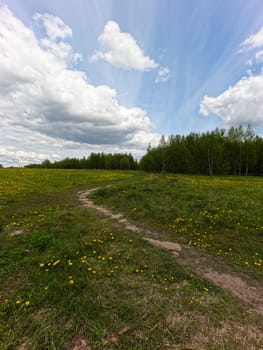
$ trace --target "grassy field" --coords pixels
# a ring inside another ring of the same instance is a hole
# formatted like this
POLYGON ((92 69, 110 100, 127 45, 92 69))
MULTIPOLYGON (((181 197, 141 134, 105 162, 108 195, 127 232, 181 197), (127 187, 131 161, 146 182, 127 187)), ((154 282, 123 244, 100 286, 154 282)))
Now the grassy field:
POLYGON ((125 213, 135 222, 163 233, 163 237, 201 247, 220 255, 255 278, 260 278, 262 271, 262 204, 263 181, 259 179, 213 178, 146 175, 142 173, 94 171, 30 169, 0 169, 0 245, 0 349, 82 349, 81 344, 88 349, 263 349, 262 328, 262 317, 248 311, 247 305, 234 298, 227 292, 200 278, 189 270, 182 267, 170 253, 152 246, 137 235, 122 228, 119 224, 91 210, 80 207, 76 194, 78 190, 108 184, 112 187, 98 190, 94 195, 97 201, 125 213))
POLYGON ((234 267, 242 270, 253 278, 263 281, 263 178, 257 177, 216 177, 169 175, 147 175, 142 179, 101 189, 93 194, 94 202, 106 205, 117 211, 121 208, 122 212, 134 222, 147 227, 154 231, 162 232, 164 239, 191 245, 200 248, 205 249, 218 256, 222 256, 234 267))

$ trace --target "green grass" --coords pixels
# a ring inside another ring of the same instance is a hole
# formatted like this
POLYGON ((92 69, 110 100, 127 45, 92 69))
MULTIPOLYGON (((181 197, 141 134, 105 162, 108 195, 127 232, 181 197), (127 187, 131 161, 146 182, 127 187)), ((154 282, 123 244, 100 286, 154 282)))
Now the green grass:
POLYGON ((11 228, 17 228, 22 224, 25 228, 27 219, 29 220, 29 224, 32 224, 32 218, 34 215, 33 223, 37 220, 41 220, 41 215, 45 216, 50 209, 51 211, 59 207, 67 205, 67 203, 76 203, 76 191, 83 188, 93 187, 97 185, 109 184, 115 181, 124 181, 130 178, 137 176, 135 172, 129 171, 117 171, 113 172, 100 170, 89 171, 83 170, 39 169, 0 169, 0 228, 8 222, 11 228), (29 210, 34 209, 34 212, 29 210))
POLYGON ((214 254, 222 256, 233 266, 238 267, 252 277, 262 281, 263 273, 263 178, 257 177, 217 177, 170 175, 148 175, 143 179, 102 189, 93 194, 94 202, 106 205, 117 211, 121 209, 132 221, 155 231, 163 232, 163 238, 205 249, 214 254))
MULTIPOLYGON (((100 199, 130 212, 132 218, 148 225, 147 215, 137 218, 137 211, 133 201, 128 194, 138 199, 142 190, 143 195, 139 201, 143 204, 158 184, 163 191, 159 197, 161 204, 166 185, 174 183, 174 178, 159 181, 158 177, 150 180, 145 174, 113 172, 2 169, 0 173, 0 182, 8 182, 9 192, 15 193, 10 201, 7 188, 1 187, 1 208, 3 223, 0 233, 0 349, 70 349, 76 337, 84 337, 92 349, 202 349, 260 349, 262 345, 261 328, 262 318, 247 312, 246 306, 221 289, 201 279, 178 264, 176 260, 170 253, 152 246, 137 235, 125 230, 109 219, 90 210, 80 207, 75 195, 77 190, 115 181, 122 181, 109 190, 100 190, 100 199), (24 230, 22 234, 13 237, 9 234, 19 229, 24 230), (122 201, 129 198, 129 206, 122 201), (147 186, 145 192, 141 186, 147 186)), ((159 227, 166 229, 167 221, 160 221, 159 227)), ((166 191, 167 200, 171 193, 166 191)))

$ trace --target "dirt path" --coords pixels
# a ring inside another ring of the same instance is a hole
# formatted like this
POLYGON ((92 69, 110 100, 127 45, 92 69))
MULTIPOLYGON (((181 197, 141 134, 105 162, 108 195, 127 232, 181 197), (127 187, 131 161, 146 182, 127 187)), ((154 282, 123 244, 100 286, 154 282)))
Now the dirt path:
POLYGON ((263 315, 263 290, 262 285, 254 286, 249 285, 248 282, 236 275, 228 273, 219 272, 210 266, 211 255, 205 252, 202 252, 202 257, 198 250, 192 247, 176 243, 155 239, 161 235, 158 233, 143 229, 129 222, 121 213, 115 214, 110 210, 102 206, 94 204, 92 200, 88 196, 93 192, 100 188, 99 187, 91 189, 78 192, 79 201, 81 202, 82 206, 96 210, 123 225, 128 230, 141 234, 142 238, 155 246, 170 250, 177 258, 181 264, 190 268, 202 277, 227 290, 235 296, 249 304, 251 309, 259 314, 263 315))

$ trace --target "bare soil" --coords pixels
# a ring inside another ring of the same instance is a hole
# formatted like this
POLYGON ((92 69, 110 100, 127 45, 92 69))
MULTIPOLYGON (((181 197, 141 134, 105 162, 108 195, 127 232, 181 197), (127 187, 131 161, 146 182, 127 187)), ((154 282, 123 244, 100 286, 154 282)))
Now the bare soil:
POLYGON ((139 227, 131 223, 120 213, 114 213, 110 210, 102 206, 94 204, 92 200, 88 196, 93 192, 100 188, 99 187, 79 192, 78 193, 78 197, 83 207, 94 209, 116 221, 125 227, 126 229, 136 233, 140 233, 143 238, 153 245, 162 248, 167 249, 173 253, 181 264, 188 267, 203 278, 208 280, 224 289, 229 291, 231 294, 247 303, 252 311, 254 311, 259 314, 263 315, 263 286, 259 284, 250 285, 249 282, 235 273, 227 273, 216 270, 213 263, 211 265, 211 259, 215 260, 217 258, 206 252, 200 253, 196 248, 176 243, 156 239, 160 234, 139 227))
POLYGON ((9 236, 14 237, 22 234, 24 231, 23 229, 18 229, 20 230, 15 230, 10 232, 9 235, 9 236))
POLYGON ((69 348, 71 350, 91 350, 91 349, 90 345, 89 345, 83 335, 78 335, 73 341, 69 348))

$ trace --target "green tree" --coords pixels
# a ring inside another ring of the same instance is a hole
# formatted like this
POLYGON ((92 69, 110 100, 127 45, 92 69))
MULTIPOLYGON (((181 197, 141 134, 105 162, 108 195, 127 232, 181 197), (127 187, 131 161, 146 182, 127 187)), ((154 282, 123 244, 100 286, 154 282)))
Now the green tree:
POLYGON ((148 153, 142 157, 139 164, 139 168, 145 171, 156 171, 156 162, 152 154, 151 155, 152 151, 149 153, 148 153))
POLYGON ((125 156, 121 158, 120 163, 120 169, 125 170, 129 170, 131 166, 129 158, 126 156, 125 156))
POLYGON ((256 162, 256 148, 254 147, 255 133, 251 126, 252 125, 248 125, 244 132, 244 143, 245 163, 245 174, 247 177, 250 167, 252 168, 255 166, 256 162))

